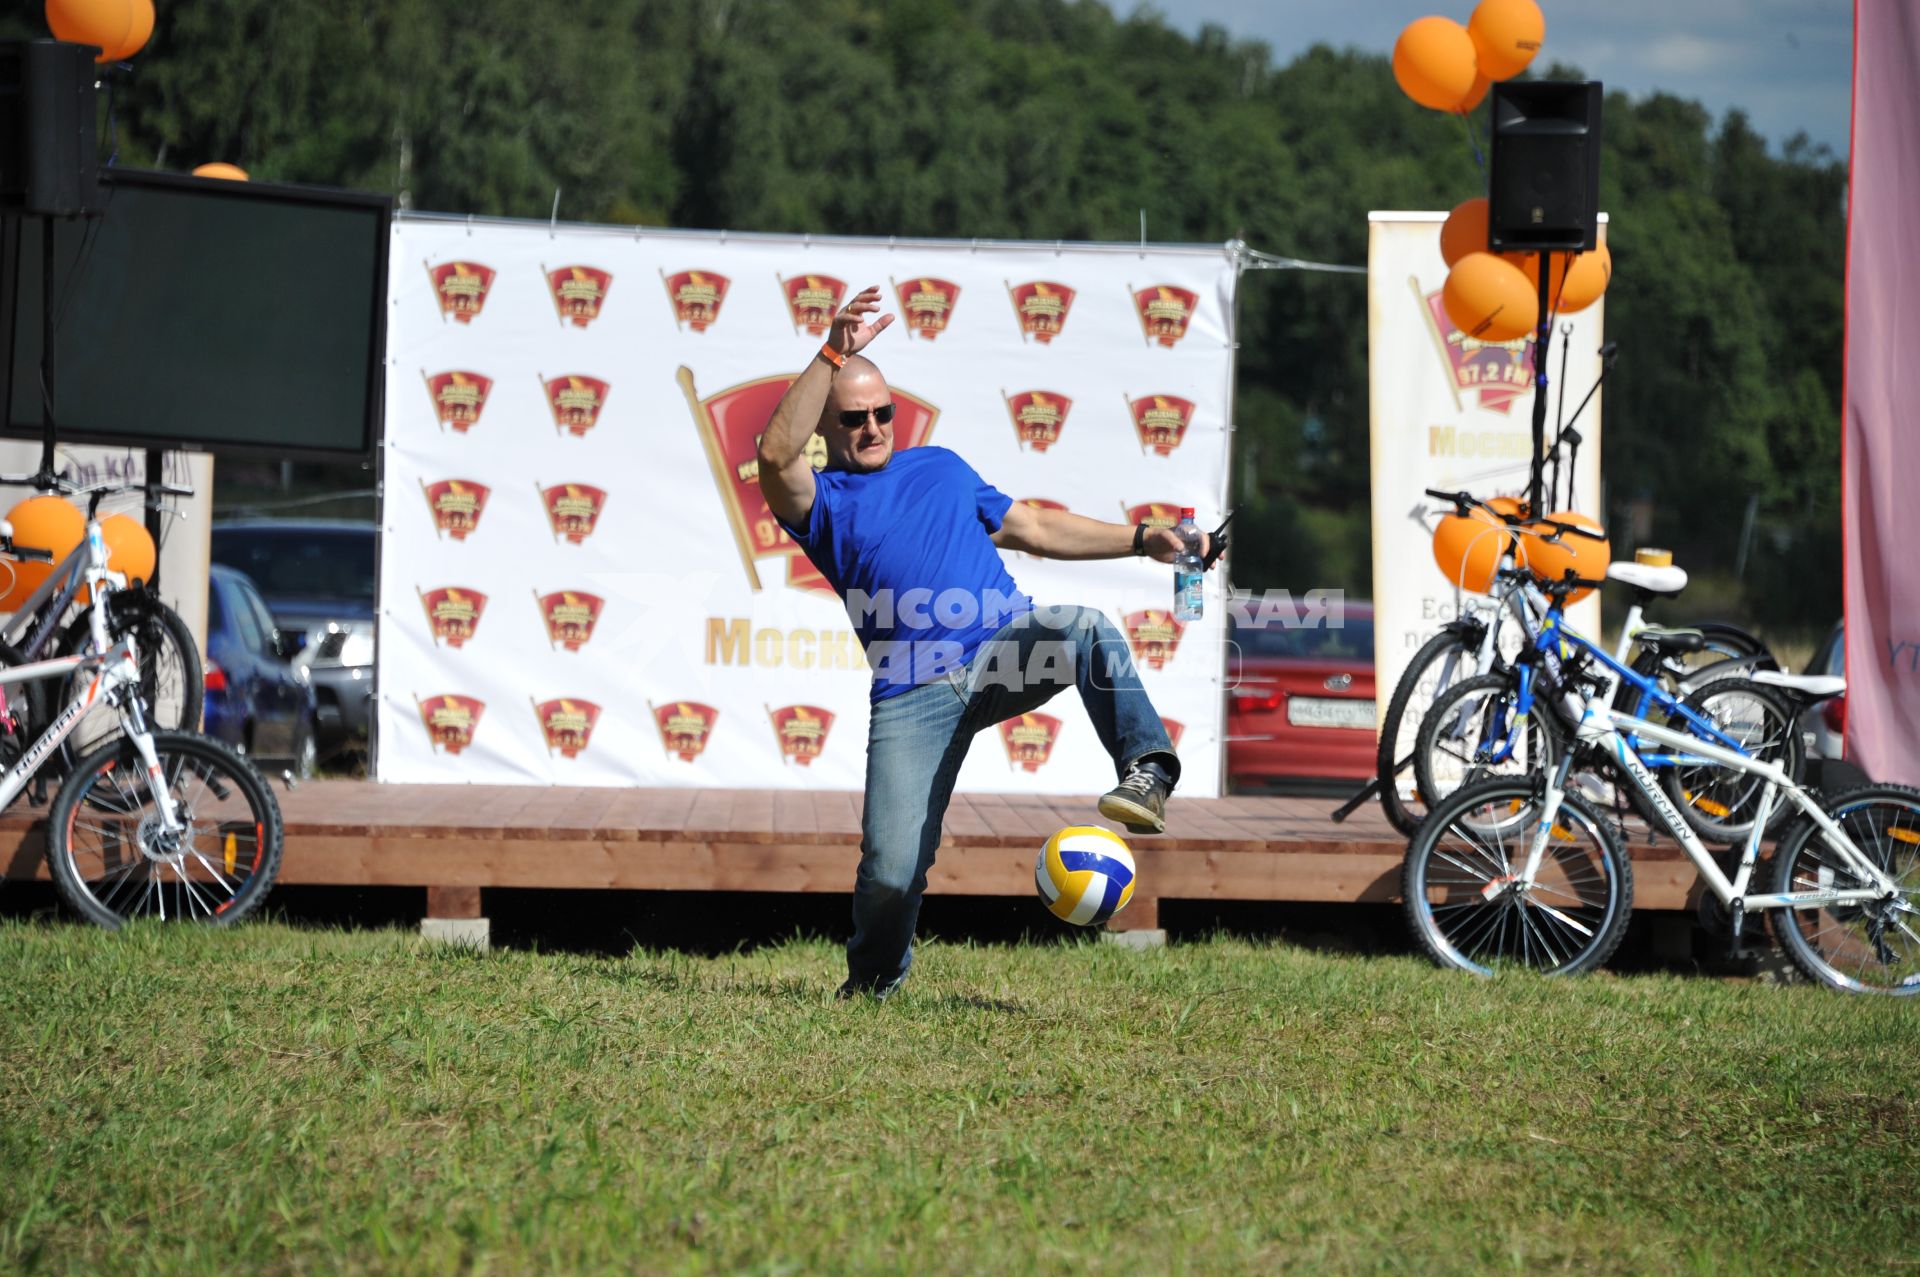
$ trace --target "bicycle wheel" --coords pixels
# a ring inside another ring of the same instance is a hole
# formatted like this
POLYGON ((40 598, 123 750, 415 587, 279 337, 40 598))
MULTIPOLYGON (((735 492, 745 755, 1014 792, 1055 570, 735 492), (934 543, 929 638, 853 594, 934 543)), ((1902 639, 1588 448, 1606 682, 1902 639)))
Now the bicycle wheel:
POLYGON ((186 830, 179 836, 166 835, 145 767, 132 741, 124 736, 81 759, 60 787, 47 822, 47 854, 53 879, 63 899, 88 919, 110 930, 137 916, 225 925, 243 918, 261 904, 277 876, 283 845, 282 814, 267 785, 250 763, 216 740, 186 733, 155 732, 153 739, 163 778, 186 830))
MULTIPOLYGON (((133 634, 140 666, 140 691, 150 730, 194 732, 199 728, 204 702, 204 674, 196 642, 185 622, 173 609, 143 587, 112 592, 109 598, 108 629, 111 640, 133 634)), ((88 712, 61 747, 64 763, 93 751, 120 732, 118 714, 104 704, 88 712)), ((89 611, 83 610, 61 635, 58 650, 62 656, 87 652, 90 641, 89 611)), ((83 686, 89 675, 83 671, 70 676, 62 692, 62 704, 71 701, 75 687, 83 686)))
MULTIPOLYGON (((1797 784, 1804 771, 1804 743, 1792 705, 1763 686, 1744 679, 1729 678, 1712 681, 1684 697, 1681 701, 1756 758, 1780 765, 1797 784)), ((1689 826, 1706 841, 1731 845, 1746 838, 1753 826, 1755 811, 1764 782, 1758 776, 1709 762, 1661 769, 1661 783, 1689 826)), ((1768 822, 1775 829, 1794 811, 1789 804, 1780 804, 1768 822)), ((1667 724, 1677 730, 1688 730, 1677 714, 1667 724)))
MULTIPOLYGON (((1868 860, 1894 880, 1900 895, 1893 901, 1775 910, 1772 914, 1774 931, 1795 964, 1812 979, 1844 991, 1910 996, 1920 992, 1920 790, 1903 786, 1875 785, 1840 793, 1824 809, 1868 860)), ((1774 857, 1776 893, 1861 889, 1871 885, 1828 843, 1816 824, 1803 819, 1782 840, 1774 857)))
POLYGON ((1410 836, 1418 827, 1429 805, 1422 798, 1413 769, 1399 766, 1415 752, 1419 727, 1432 700, 1459 679, 1472 674, 1482 631, 1466 625, 1454 625, 1429 639, 1413 656, 1397 682, 1382 724, 1376 759, 1382 809, 1390 824, 1402 834, 1410 836))
POLYGON ((1522 889, 1516 880, 1539 824, 1543 792, 1540 780, 1505 778, 1463 789, 1436 807, 1410 843, 1402 874, 1403 902, 1412 933, 1435 963, 1487 976, 1496 966, 1517 965, 1549 974, 1573 974, 1596 968, 1614 952, 1624 935, 1632 908, 1632 865, 1608 824, 1585 802, 1568 794, 1560 807, 1534 883, 1522 889))
POLYGON ((1460 681, 1435 698, 1422 720, 1414 755, 1420 793, 1436 805, 1458 790, 1496 776, 1525 776, 1551 769, 1562 751, 1548 705, 1538 700, 1524 717, 1515 710, 1519 694, 1517 673, 1493 673, 1460 681))

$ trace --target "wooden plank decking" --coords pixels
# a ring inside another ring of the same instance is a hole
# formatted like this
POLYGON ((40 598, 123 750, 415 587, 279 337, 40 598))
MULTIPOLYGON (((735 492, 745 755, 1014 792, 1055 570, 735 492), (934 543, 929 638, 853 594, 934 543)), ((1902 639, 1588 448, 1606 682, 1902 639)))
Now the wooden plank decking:
MULTIPOLYGON (((386 885, 428 887, 437 908, 477 916, 480 887, 827 892, 849 892, 857 859, 862 795, 850 792, 390 785, 325 780, 280 793, 288 835, 280 881, 292 884, 386 885)), ((1405 843, 1373 808, 1364 808, 1343 826, 1326 819, 1336 799, 1236 796, 1171 801, 1167 834, 1129 839, 1141 871, 1134 902, 1113 925, 1133 929, 1157 927, 1160 899, 1386 902, 1396 899, 1405 843)), ((952 894, 1023 896, 1033 891, 1033 857, 1039 844, 1061 825, 1097 822, 1092 796, 955 795, 929 890, 952 894)), ((1634 848, 1636 907, 1684 909, 1697 875, 1676 847, 1634 848)), ((40 811, 18 807, 0 817, 0 866, 7 878, 45 876, 40 811)))

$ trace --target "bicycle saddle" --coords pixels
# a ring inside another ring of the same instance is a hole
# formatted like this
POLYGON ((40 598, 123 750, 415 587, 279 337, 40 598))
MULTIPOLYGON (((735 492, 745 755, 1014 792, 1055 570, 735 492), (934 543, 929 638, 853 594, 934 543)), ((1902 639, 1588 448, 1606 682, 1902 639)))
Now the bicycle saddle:
POLYGON ((1847 689, 1844 676, 1796 675, 1775 671, 1755 671, 1750 677, 1754 682, 1783 688, 1811 699, 1823 699, 1843 693, 1847 689))
POLYGON ((1607 577, 1656 596, 1670 597, 1682 593, 1688 582, 1688 576, 1684 569, 1674 566, 1653 566, 1635 562, 1620 561, 1609 563, 1607 577))
POLYGON ((1671 654, 1685 654, 1702 650, 1705 645, 1705 636, 1701 631, 1693 629, 1672 629, 1652 627, 1638 631, 1634 640, 1646 649, 1671 654))

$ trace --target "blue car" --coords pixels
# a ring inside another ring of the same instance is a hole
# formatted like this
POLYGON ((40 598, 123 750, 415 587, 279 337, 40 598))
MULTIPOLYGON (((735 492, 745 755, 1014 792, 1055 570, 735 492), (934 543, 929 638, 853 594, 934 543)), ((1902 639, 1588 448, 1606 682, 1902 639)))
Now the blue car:
POLYGON ((316 764, 319 732, 317 698, 305 666, 293 662, 294 645, 274 624, 273 616, 248 576, 233 569, 215 564, 210 570, 204 731, 232 745, 270 770, 285 768, 301 779, 312 775, 316 764))

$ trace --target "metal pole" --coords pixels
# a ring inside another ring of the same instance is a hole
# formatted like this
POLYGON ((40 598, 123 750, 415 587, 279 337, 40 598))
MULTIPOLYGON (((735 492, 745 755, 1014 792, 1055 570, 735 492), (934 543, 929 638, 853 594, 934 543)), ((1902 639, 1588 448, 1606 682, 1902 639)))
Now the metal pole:
POLYGON ((157 598, 161 572, 161 557, 158 552, 162 538, 164 513, 157 498, 156 487, 165 481, 165 451, 158 448, 148 448, 145 455, 145 477, 146 485, 144 518, 146 530, 153 541, 156 551, 154 567, 148 583, 157 598))
POLYGON ((41 376, 43 384, 43 443, 40 473, 49 476, 55 473, 56 426, 54 414, 55 378, 54 221, 52 215, 42 215, 43 239, 42 284, 42 349, 41 376))
POLYGON ((1547 362, 1551 333, 1551 318, 1549 312, 1550 250, 1539 250, 1538 306, 1539 310, 1534 358, 1535 374, 1535 393, 1532 416, 1532 453, 1533 459, 1529 493, 1530 512, 1535 518, 1547 513, 1542 504, 1542 487, 1545 453, 1545 436, 1544 429, 1547 406, 1546 397, 1548 385, 1547 362))

